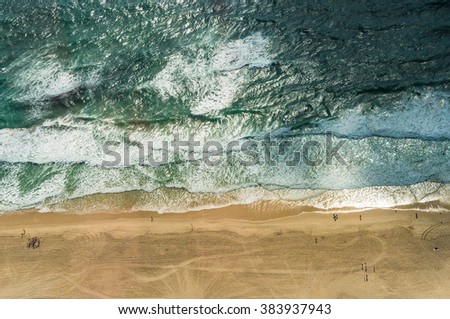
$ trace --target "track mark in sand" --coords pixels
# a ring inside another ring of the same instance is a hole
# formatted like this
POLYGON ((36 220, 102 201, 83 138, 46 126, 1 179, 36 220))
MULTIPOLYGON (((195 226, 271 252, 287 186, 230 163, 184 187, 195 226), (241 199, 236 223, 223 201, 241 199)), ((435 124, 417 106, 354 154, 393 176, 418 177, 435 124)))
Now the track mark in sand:
MULTIPOLYGON (((325 272, 322 270, 310 270, 300 269, 296 270, 290 269, 263 269, 257 270, 250 268, 238 267, 234 268, 202 267, 194 267, 190 266, 185 269, 196 271, 220 272, 231 273, 255 274, 260 274, 283 275, 289 276, 296 275, 304 275, 306 270, 307 271, 317 276, 325 272)), ((353 266, 349 266, 347 270, 351 270, 353 266)))
POLYGON ((181 269, 195 262, 203 260, 221 258, 233 256, 237 256, 244 255, 248 253, 252 253, 253 252, 248 252, 244 254, 229 254, 223 255, 205 256, 192 258, 185 261, 176 265, 171 266, 167 266, 153 267, 156 268, 165 269, 169 268, 170 270, 160 275, 151 277, 146 276, 137 274, 135 272, 128 270, 133 275, 137 278, 145 282, 150 282, 159 281, 164 279, 175 273, 181 269))
MULTIPOLYGON (((197 257, 185 261, 175 266, 169 266, 174 268, 158 276, 150 277, 145 276, 136 274, 137 273, 133 273, 134 275, 135 276, 141 280, 146 282, 150 282, 159 281, 164 279, 175 273, 180 269, 192 263, 206 258, 204 257, 197 257)), ((166 268, 168 267, 163 267, 166 268)))
MULTIPOLYGON (((438 224, 432 226, 426 229, 422 234, 421 238, 422 240, 426 240, 427 235, 432 231, 440 226, 444 225, 445 224, 449 224, 450 222, 448 221, 446 222, 442 222, 438 224)), ((443 259, 439 257, 438 256, 437 254, 433 253, 430 251, 428 251, 428 255, 432 258, 434 259, 443 266, 448 269, 450 269, 450 265, 443 259)), ((424 244, 419 241, 419 243, 426 252, 428 249, 424 244)))
POLYGON ((426 238, 430 232, 439 227, 445 224, 447 224, 450 222, 446 222, 444 223, 440 223, 432 226, 426 229, 422 234, 421 238, 422 240, 426 240, 426 238))
POLYGON ((381 244, 381 250, 375 258, 369 260, 369 264, 370 263, 374 265, 381 261, 382 260, 387 257, 386 250, 387 252, 386 242, 378 237, 373 235, 371 235, 366 238, 371 238, 377 241, 381 244))
POLYGON ((112 298, 108 296, 98 292, 94 291, 83 286, 77 283, 71 279, 66 276, 62 275, 62 277, 76 288, 81 291, 90 295, 97 298, 108 299, 112 298))

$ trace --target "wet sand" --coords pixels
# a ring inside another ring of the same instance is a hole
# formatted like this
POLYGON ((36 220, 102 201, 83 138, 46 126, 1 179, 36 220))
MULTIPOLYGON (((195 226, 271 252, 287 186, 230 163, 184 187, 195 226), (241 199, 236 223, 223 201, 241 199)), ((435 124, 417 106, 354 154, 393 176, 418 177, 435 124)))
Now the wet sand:
POLYGON ((377 210, 349 213, 339 213, 335 221, 332 213, 317 213, 305 208, 285 207, 272 201, 249 205, 240 205, 181 214, 132 213, 110 214, 106 212, 84 215, 57 213, 26 212, 0 215, 0 298, 254 298, 450 298, 450 213, 426 212, 413 210, 377 210), (41 238, 41 246, 35 249, 27 248, 27 239, 35 236, 41 238))

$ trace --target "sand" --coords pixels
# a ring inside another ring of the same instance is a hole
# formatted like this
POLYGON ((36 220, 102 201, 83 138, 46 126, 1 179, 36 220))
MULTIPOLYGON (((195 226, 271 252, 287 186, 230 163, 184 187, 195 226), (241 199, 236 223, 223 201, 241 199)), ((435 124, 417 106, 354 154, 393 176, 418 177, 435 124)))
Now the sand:
POLYGON ((450 298, 450 212, 425 212, 412 209, 404 210, 377 210, 349 213, 339 213, 336 222, 330 213, 320 213, 296 207, 284 207, 273 201, 249 205, 240 205, 181 214, 132 213, 110 214, 106 212, 87 215, 27 212, 0 215, 0 298, 450 298), (41 246, 34 250, 27 247, 27 239, 37 235, 41 240, 41 246), (22 238, 23 228, 26 233, 22 238))

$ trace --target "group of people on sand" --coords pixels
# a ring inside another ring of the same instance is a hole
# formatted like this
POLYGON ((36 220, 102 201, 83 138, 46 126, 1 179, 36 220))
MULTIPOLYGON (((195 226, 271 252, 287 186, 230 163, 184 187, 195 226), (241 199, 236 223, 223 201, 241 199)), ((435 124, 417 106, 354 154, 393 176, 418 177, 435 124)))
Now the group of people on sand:
MULTIPOLYGON (((36 237, 28 238, 27 248, 30 248, 35 249, 39 247, 40 247, 40 238, 36 237)), ((24 228, 23 231, 21 234, 21 238, 24 238, 27 233, 26 232, 24 228)))
MULTIPOLYGON (((362 263, 361 264, 361 270, 362 270, 366 273, 364 277, 364 281, 367 282, 369 281, 368 270, 366 262, 362 263)), ((375 274, 375 264, 373 267, 373 271, 375 274)))
POLYGON ((30 248, 36 249, 36 248, 40 247, 40 238, 36 237, 31 237, 33 238, 29 238, 28 241, 27 247, 30 248))

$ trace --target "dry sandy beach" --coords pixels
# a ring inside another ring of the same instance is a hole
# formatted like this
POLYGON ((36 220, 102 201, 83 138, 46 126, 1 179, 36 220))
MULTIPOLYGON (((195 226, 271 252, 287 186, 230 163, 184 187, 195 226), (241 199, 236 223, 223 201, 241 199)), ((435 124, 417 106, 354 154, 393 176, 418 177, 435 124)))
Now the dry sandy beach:
POLYGON ((0 298, 219 298, 450 298, 450 213, 426 212, 411 209, 399 210, 378 210, 349 213, 339 213, 336 222, 331 213, 322 214, 303 208, 282 205, 274 201, 180 214, 132 213, 112 214, 106 212, 86 215, 28 212, 0 215, 0 298), (41 246, 34 250, 26 247, 29 236, 41 237, 41 246), (24 229, 27 235, 20 238, 24 229))

